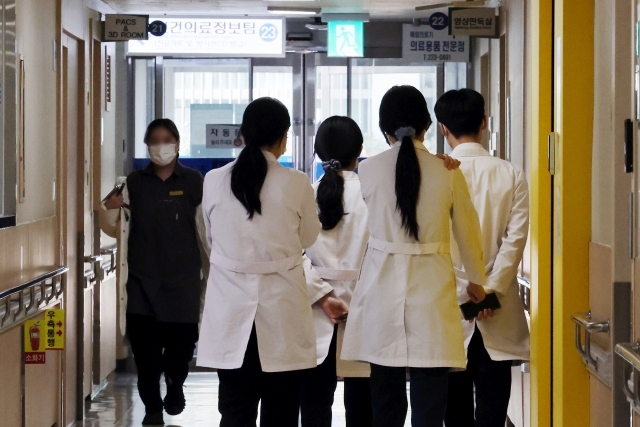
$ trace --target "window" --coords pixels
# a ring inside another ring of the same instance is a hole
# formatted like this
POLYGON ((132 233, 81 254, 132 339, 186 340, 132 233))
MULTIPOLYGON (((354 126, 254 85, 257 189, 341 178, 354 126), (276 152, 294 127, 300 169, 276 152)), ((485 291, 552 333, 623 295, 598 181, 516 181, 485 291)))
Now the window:
MULTIPOLYGON (((389 147, 377 124, 380 104, 383 96, 393 85, 411 85, 421 90, 427 101, 428 107, 433 120, 433 107, 438 96, 437 87, 437 65, 394 65, 398 60, 354 59, 352 63, 353 84, 352 95, 352 117, 359 125, 363 131, 364 145, 363 156, 368 157, 380 153, 389 147)), ((437 153, 436 126, 432 126, 425 137, 425 144, 431 153, 437 153)))

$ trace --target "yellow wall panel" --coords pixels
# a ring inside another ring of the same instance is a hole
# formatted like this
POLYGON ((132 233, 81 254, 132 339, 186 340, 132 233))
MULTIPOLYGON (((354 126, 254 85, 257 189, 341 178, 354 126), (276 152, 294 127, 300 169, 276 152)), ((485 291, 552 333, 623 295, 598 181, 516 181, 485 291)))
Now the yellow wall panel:
POLYGON ((531 427, 546 427, 551 425, 551 252, 551 177, 547 169, 547 137, 552 128, 552 33, 553 29, 552 0, 532 0, 529 23, 531 32, 530 86, 531 104, 530 203, 531 203, 530 226, 531 282, 532 286, 531 297, 531 427))

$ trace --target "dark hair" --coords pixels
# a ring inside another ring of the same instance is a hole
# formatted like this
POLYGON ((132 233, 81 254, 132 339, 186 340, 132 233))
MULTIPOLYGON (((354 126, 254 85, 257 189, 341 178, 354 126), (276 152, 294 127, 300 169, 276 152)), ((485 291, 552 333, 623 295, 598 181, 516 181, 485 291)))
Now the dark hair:
POLYGON ((485 115, 485 101, 482 95, 476 91, 471 89, 462 89, 449 91, 440 97, 435 105, 434 111, 438 121, 447 127, 447 128, 456 139, 465 136, 477 135, 480 131, 485 115))
POLYGON ((315 141, 315 151, 323 163, 330 162, 323 166, 325 173, 318 186, 316 197, 319 209, 319 217, 324 231, 334 229, 345 214, 343 201, 344 189, 344 179, 337 171, 349 166, 354 163, 361 152, 363 144, 363 135, 355 121, 348 117, 334 116, 325 120, 318 129, 315 141))
POLYGON ((240 131, 244 138, 245 146, 238 157, 232 169, 231 176, 231 189, 234 195, 243 205, 247 211, 249 219, 253 219, 255 213, 262 214, 261 209, 260 193, 266 177, 268 165, 261 148, 268 148, 273 146, 281 140, 290 126, 290 116, 286 107, 278 99, 264 97, 252 101, 247 107, 244 113, 240 131))
MULTIPOLYGON (((380 105, 379 116, 379 125, 383 134, 394 136, 402 128, 411 128, 418 135, 429 128, 432 122, 427 107, 426 100, 420 91, 413 86, 393 86, 383 97, 380 105)), ((417 154, 411 136, 404 134, 402 138, 396 165, 395 178, 396 207, 400 212, 402 219, 402 226, 408 234, 418 240, 419 236, 419 227, 417 221, 417 209, 421 180, 421 172, 417 154)))
POLYGON ((167 130, 177 141, 180 141, 180 135, 176 125, 173 121, 167 118, 160 118, 152 121, 148 126, 145 133, 144 138, 144 143, 147 145, 153 131, 159 128, 163 128, 167 130))

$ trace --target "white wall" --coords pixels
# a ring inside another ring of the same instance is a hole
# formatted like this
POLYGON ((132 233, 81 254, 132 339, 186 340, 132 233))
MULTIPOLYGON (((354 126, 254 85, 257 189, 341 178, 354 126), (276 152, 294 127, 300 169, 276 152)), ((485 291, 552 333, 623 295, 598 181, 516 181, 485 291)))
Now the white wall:
POLYGON ((24 57, 26 85, 25 90, 25 200, 17 205, 17 220, 20 224, 55 216, 55 204, 53 198, 53 184, 56 177, 56 144, 57 114, 56 74, 54 70, 53 43, 56 37, 56 22, 52 17, 56 15, 56 3, 50 0, 18 0, 16 4, 16 33, 18 54, 24 57))

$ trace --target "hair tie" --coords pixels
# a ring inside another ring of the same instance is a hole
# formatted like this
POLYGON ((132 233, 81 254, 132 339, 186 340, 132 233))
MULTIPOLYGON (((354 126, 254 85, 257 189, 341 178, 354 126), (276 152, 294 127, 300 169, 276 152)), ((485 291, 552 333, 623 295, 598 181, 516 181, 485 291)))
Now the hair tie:
POLYGON ((340 161, 333 159, 328 161, 322 162, 322 167, 324 171, 326 171, 330 169, 333 170, 337 171, 341 169, 342 167, 340 161))
POLYGON ((400 127, 395 133, 396 138, 398 141, 402 141, 406 136, 413 138, 416 134, 416 130, 412 127, 400 127))

